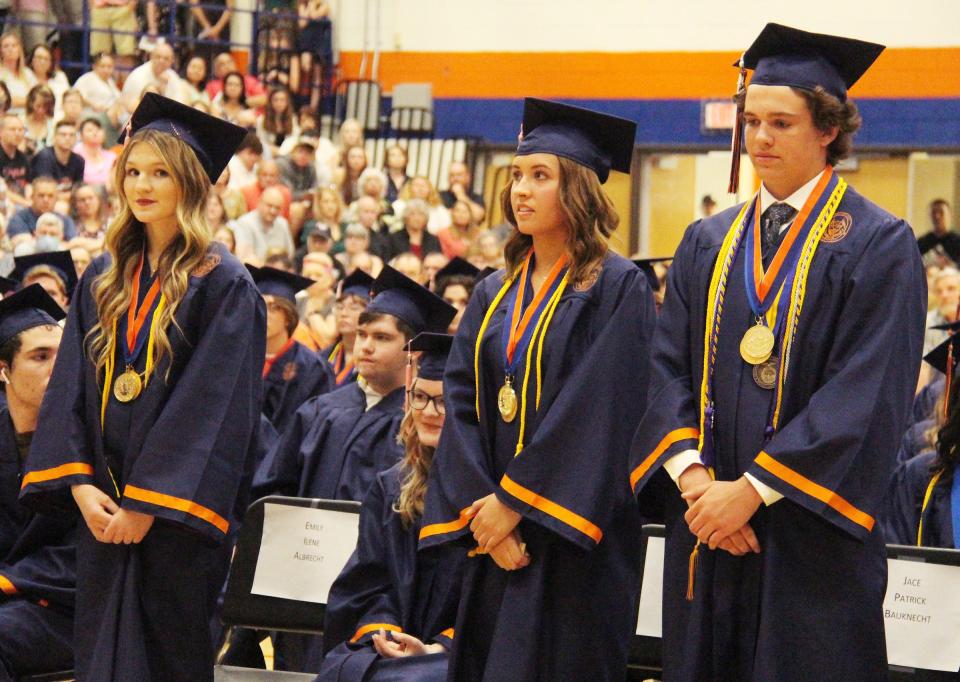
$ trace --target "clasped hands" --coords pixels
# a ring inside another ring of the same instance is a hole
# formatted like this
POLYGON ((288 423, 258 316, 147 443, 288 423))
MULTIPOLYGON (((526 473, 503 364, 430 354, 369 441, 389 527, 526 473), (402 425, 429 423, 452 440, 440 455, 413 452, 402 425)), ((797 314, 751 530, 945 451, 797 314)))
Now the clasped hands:
POLYGON ((426 644, 414 636, 400 632, 386 632, 382 629, 372 636, 372 642, 376 652, 385 658, 396 658, 446 652, 446 647, 439 643, 426 644))
POLYGON ((522 516, 501 502, 493 493, 477 500, 470 507, 466 515, 473 518, 470 527, 480 552, 488 554, 500 568, 510 571, 526 567, 530 562, 530 556, 526 552, 519 532, 516 528, 522 516))
POLYGON ((120 508, 111 498, 94 485, 80 484, 71 487, 71 491, 77 505, 90 531, 96 540, 103 543, 122 544, 137 544, 142 541, 154 522, 154 516, 120 508))
POLYGON ((695 464, 687 468, 680 477, 678 482, 683 498, 689 506, 684 517, 691 532, 712 550, 720 548, 737 557, 751 552, 758 553, 762 550, 755 534, 748 522, 762 502, 762 498, 745 477, 732 481, 714 481, 705 467, 695 464))

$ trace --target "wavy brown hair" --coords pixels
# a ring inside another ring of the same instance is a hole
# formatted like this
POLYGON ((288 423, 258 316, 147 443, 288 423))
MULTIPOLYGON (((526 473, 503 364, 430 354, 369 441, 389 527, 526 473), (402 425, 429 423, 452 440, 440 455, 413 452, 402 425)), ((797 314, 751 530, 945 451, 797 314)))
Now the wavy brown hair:
MULTIPOLYGON (((619 224, 619 216, 594 171, 564 157, 557 157, 559 162, 559 197, 562 211, 570 228, 567 237, 567 246, 571 259, 569 272, 571 283, 586 281, 597 264, 603 259, 608 249, 607 240, 619 224)), ((515 228, 504 247, 507 275, 512 278, 518 273, 533 242, 532 237, 519 231, 511 203, 512 179, 501 192, 500 199, 504 219, 515 228)))
POLYGON ((114 183, 120 200, 117 214, 107 229, 105 248, 111 255, 111 264, 93 283, 93 293, 99 322, 87 333, 90 360, 95 363, 98 372, 105 367, 112 348, 114 322, 124 315, 131 303, 133 275, 146 247, 145 226, 133 215, 123 188, 126 163, 132 149, 138 144, 149 144, 162 158, 178 189, 177 215, 180 231, 160 256, 157 269, 165 304, 157 319, 155 344, 157 349, 156 364, 165 356, 173 357, 167 330, 171 323, 177 326, 174 316, 188 286, 190 273, 202 263, 212 240, 211 232, 205 217, 205 203, 210 184, 209 179, 192 149, 175 136, 152 130, 144 130, 134 135, 123 150, 114 167, 114 183))
POLYGON ((413 417, 413 408, 409 406, 401 424, 398 435, 398 441, 404 448, 404 457, 401 464, 401 484, 400 495, 393 508, 401 517, 404 526, 409 528, 423 513, 429 472, 434 454, 435 448, 423 445, 418 437, 413 417))

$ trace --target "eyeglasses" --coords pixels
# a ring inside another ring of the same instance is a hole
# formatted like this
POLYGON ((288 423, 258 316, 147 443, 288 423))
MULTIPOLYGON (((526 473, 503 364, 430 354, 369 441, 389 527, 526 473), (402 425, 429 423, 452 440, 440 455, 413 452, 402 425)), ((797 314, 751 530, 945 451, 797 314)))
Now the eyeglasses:
POLYGON ((445 405, 442 395, 431 396, 419 390, 409 391, 410 405, 414 410, 422 411, 426 409, 429 403, 433 403, 434 409, 438 415, 445 415, 445 405))

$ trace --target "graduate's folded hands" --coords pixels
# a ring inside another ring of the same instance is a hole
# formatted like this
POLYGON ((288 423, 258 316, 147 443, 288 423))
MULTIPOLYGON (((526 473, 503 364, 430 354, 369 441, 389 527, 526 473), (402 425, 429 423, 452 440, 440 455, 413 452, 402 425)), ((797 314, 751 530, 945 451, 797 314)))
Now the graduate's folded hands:
POLYGON ((477 500, 471 505, 468 515, 473 517, 470 528, 480 550, 489 551, 510 535, 521 520, 522 516, 500 501, 495 494, 491 494, 477 500))
POLYGON ((398 632, 390 632, 389 635, 382 629, 372 636, 373 645, 378 654, 386 658, 397 658, 445 652, 446 648, 440 643, 425 644, 417 638, 409 634, 398 632))
POLYGON ((103 533, 109 525, 114 515, 119 509, 118 505, 106 494, 92 484, 80 484, 71 486, 71 493, 90 531, 96 540, 103 542, 103 533))
POLYGON ((685 500, 696 500, 685 514, 685 519, 691 532, 712 549, 716 549, 725 540, 735 533, 740 533, 741 539, 750 546, 753 551, 759 551, 759 545, 753 546, 750 538, 755 544, 756 538, 752 530, 746 535, 741 531, 762 503, 762 499, 750 483, 742 477, 734 481, 713 481, 692 486, 681 494, 685 500))
POLYGON ((530 556, 527 552, 519 532, 515 529, 505 538, 499 543, 487 551, 490 556, 501 569, 510 571, 520 569, 526 567, 530 562, 530 556))
POLYGON ((103 533, 101 542, 117 544, 136 544, 142 541, 154 522, 154 516, 120 508, 115 514, 103 533))

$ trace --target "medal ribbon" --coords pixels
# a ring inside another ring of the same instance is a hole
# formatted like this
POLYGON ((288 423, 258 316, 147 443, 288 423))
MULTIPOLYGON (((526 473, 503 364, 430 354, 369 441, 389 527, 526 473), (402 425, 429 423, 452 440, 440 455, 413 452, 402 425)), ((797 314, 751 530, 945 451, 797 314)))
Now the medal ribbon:
POLYGON ((508 375, 513 375, 517 367, 524 356, 541 318, 546 310, 551 299, 563 280, 569 258, 565 253, 556 261, 547 277, 522 315, 523 299, 529 275, 529 268, 534 253, 532 248, 528 253, 522 269, 516 293, 507 311, 507 317, 510 321, 510 325, 504 325, 503 333, 504 361, 505 370, 508 375))
POLYGON ((291 337, 278 351, 278 352, 271 357, 265 359, 262 371, 262 378, 266 378, 276 361, 291 349, 295 343, 295 339, 291 337))
POLYGON ((343 341, 336 344, 328 359, 332 365, 335 376, 335 385, 340 386, 344 384, 353 371, 355 366, 352 360, 348 363, 345 362, 345 351, 343 347, 343 341))
POLYGON ((140 279, 144 263, 144 258, 143 254, 133 276, 131 302, 126 316, 121 318, 121 333, 124 342, 123 347, 124 361, 127 366, 133 367, 149 336, 152 325, 152 318, 159 304, 160 281, 155 272, 152 278, 152 283, 145 296, 142 303, 138 306, 140 287, 140 279))

